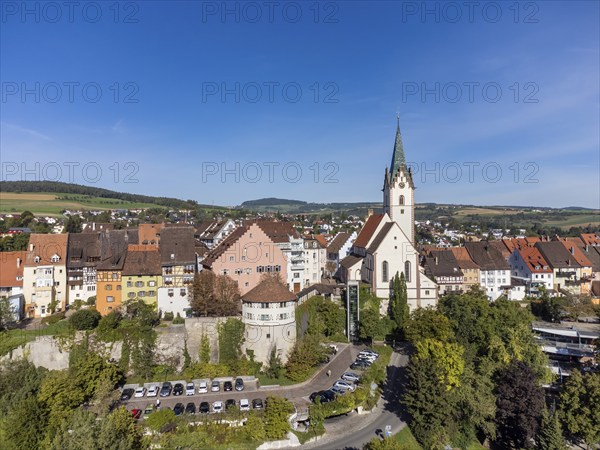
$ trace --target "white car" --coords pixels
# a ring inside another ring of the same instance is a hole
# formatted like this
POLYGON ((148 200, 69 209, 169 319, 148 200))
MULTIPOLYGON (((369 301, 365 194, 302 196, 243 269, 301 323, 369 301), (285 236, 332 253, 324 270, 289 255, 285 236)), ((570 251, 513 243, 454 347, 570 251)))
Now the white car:
POLYGON ((223 410, 223 402, 221 401, 215 401, 213 404, 213 413, 221 413, 223 410))
POLYGON ((190 396, 195 394, 195 386, 193 382, 186 384, 186 396, 190 396))
POLYGON ((202 382, 199 383, 198 388, 198 393, 200 394, 209 392, 208 391, 208 387, 207 382, 202 381, 202 382))
POLYGON ((240 411, 249 411, 250 409, 250 404, 248 399, 240 399, 239 405, 240 411))
POLYGON ((354 391, 355 389, 355 387, 349 382, 342 380, 337 380, 333 385, 333 387, 335 387, 346 390, 354 391))
POLYGON ((373 363, 378 358, 373 355, 364 353, 360 353, 357 355, 357 359, 361 360, 365 360, 370 362, 373 363))
POLYGON ((357 383, 360 381, 360 377, 356 374, 353 372, 346 372, 342 374, 341 379, 345 381, 354 382, 352 383, 357 383))
POLYGON ((146 389, 143 387, 139 387, 135 389, 134 397, 139 398, 144 397, 144 396, 146 393, 146 389))
POLYGON ((211 385, 211 392, 216 392, 220 391, 220 382, 218 381, 213 381, 211 385))
POLYGON ((157 396, 160 389, 161 388, 157 385, 153 385, 148 388, 146 396, 149 397, 155 397, 157 396))

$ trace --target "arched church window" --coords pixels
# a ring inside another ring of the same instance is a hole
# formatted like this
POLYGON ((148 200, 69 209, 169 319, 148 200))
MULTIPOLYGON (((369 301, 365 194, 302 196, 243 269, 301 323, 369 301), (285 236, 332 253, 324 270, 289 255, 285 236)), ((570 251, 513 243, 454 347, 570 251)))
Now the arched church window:
POLYGON ((405 203, 405 199, 404 195, 400 195, 399 202, 400 205, 404 205, 405 203))
POLYGON ((388 282, 389 280, 388 267, 388 263, 387 261, 383 261, 382 266, 382 281, 384 282, 388 282))
POLYGON ((405 263, 405 269, 404 271, 405 279, 407 283, 411 282, 411 262, 407 260, 405 263))

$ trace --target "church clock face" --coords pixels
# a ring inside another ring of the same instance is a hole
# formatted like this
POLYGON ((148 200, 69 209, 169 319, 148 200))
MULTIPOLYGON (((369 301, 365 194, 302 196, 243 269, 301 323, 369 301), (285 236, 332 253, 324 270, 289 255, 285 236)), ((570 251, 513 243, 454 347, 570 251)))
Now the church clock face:
POLYGON ((405 183, 401 182, 399 185, 400 188, 404 188, 405 187, 405 183))

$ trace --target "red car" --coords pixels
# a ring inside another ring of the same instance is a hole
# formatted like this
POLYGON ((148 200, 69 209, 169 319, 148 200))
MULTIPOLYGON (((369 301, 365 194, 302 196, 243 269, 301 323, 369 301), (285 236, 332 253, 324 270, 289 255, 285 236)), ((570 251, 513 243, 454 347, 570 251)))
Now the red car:
POLYGON ((143 412, 141 409, 134 409, 130 411, 134 419, 136 420, 140 419, 143 412))

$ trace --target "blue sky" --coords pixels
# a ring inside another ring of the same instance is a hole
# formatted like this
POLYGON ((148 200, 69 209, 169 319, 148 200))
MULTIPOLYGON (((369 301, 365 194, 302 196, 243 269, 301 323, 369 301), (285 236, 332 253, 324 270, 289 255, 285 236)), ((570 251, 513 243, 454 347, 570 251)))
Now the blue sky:
POLYGON ((270 11, 267 2, 119 2, 83 2, 69 10, 63 3, 28 2, 3 2, 0 35, 2 180, 41 179, 76 182, 121 191, 191 199, 210 204, 231 205, 262 197, 278 197, 321 202, 380 201, 383 173, 390 161, 398 111, 407 159, 415 169, 416 201, 488 205, 577 206, 600 208, 600 108, 599 1, 481 2, 471 12, 463 2, 277 2, 270 11))

